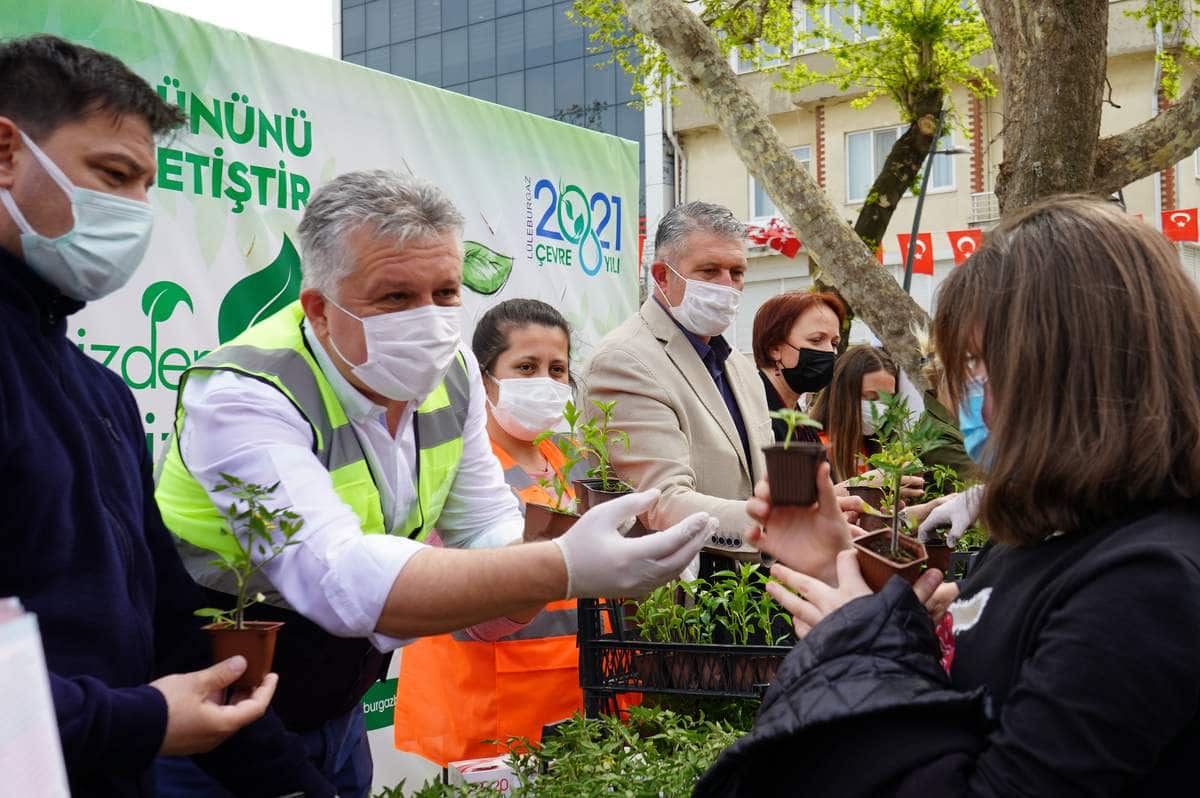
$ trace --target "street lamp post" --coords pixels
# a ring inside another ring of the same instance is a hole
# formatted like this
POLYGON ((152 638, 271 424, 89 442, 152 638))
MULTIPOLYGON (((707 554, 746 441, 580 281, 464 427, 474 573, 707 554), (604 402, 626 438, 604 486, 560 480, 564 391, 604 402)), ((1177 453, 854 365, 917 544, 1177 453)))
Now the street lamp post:
POLYGON ((903 291, 910 294, 913 264, 922 211, 932 168, 933 159, 937 154, 952 155, 965 154, 966 150, 957 147, 946 150, 938 150, 945 112, 939 112, 933 139, 933 145, 927 155, 922 178, 920 193, 918 197, 908 249, 906 255, 903 282, 903 291))

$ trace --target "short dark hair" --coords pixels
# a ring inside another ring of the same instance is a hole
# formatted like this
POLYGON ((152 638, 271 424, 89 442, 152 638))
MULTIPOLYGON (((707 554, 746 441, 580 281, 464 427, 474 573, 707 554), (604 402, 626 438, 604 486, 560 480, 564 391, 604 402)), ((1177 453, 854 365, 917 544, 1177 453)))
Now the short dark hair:
POLYGON ((547 303, 534 299, 515 298, 500 303, 492 307, 477 321, 472 340, 472 348, 482 372, 490 372, 499 356, 509 348, 509 335, 515 329, 536 325, 560 329, 570 342, 571 332, 569 324, 559 311, 547 303))
POLYGON ((178 107, 162 100, 150 85, 114 56, 49 35, 37 35, 0 42, 0 115, 12 120, 34 139, 44 138, 63 125, 80 120, 94 113, 105 112, 117 118, 132 114, 145 120, 154 136, 181 126, 186 117, 178 107))
POLYGON ((933 331, 954 405, 964 394, 970 357, 981 359, 986 368, 990 397, 989 438, 984 450, 987 478, 981 516, 993 539, 1010 544, 1035 544, 1052 532, 1082 533, 1135 508, 1191 501, 1200 495, 1200 290, 1182 268, 1176 247, 1157 231, 1110 203, 1073 195, 1046 200, 1009 217, 987 235, 983 245, 941 284, 933 331))

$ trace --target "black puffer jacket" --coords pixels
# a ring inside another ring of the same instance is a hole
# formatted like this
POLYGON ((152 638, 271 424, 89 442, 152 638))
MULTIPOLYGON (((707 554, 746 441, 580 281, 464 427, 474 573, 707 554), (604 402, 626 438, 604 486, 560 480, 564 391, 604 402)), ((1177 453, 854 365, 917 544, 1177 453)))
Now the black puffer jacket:
POLYGON ((848 797, 887 794, 931 797, 942 793, 930 779, 952 778, 980 749, 990 723, 990 704, 984 691, 957 692, 939 663, 937 641, 927 612, 904 581, 896 577, 878 594, 857 599, 831 615, 789 654, 766 696, 753 731, 726 750, 697 786, 694 795, 755 797, 811 795, 848 797), (935 761, 940 767, 925 768, 935 761))
POLYGON ((1195 767, 1200 751, 1200 506, 1184 503, 1164 508, 1134 507, 1085 534, 1051 534, 1039 543, 1017 547, 997 544, 981 560, 952 609, 957 643, 951 680, 941 670, 931 624, 908 586, 894 578, 881 593, 851 602, 821 621, 784 663, 751 734, 730 748, 703 778, 697 796, 865 795, 1006 797, 1011 796, 1155 796, 1196 794, 1195 767))

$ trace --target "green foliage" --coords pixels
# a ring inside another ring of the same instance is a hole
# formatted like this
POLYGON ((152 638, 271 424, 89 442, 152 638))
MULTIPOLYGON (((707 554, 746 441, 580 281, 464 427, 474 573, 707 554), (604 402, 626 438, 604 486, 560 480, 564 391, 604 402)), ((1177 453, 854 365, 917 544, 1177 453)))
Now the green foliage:
POLYGON ((601 479, 601 490, 610 491, 624 484, 615 475, 612 469, 610 447, 614 442, 623 443, 627 451, 630 445, 629 436, 624 431, 612 429, 611 422, 616 404, 615 400, 607 402, 592 400, 592 404, 600 411, 600 419, 590 418, 579 428, 586 450, 596 461, 597 465, 588 472, 588 476, 601 479))
POLYGON ((231 475, 221 473, 223 482, 214 487, 214 491, 231 493, 233 501, 223 512, 226 522, 220 533, 232 538, 237 550, 233 554, 220 552, 212 564, 234 576, 238 590, 235 606, 227 611, 214 608, 203 608, 195 611, 195 615, 210 619, 215 623, 239 629, 243 629, 245 608, 265 599, 262 593, 248 595, 250 580, 287 547, 297 542, 293 538, 304 526, 300 516, 288 509, 270 509, 266 505, 278 487, 278 483, 268 487, 243 481, 231 475))
POLYGON ((821 429, 823 425, 799 410, 792 408, 783 408, 769 413, 770 417, 783 421, 787 427, 787 433, 783 443, 785 450, 790 447, 790 443, 795 431, 799 427, 804 426, 821 429))
POLYGON ((1195 63, 1200 60, 1200 46, 1191 27, 1191 21, 1195 11, 1195 4, 1186 0, 1144 0, 1143 6, 1123 12, 1129 17, 1141 21, 1153 32, 1160 24, 1164 41, 1164 48, 1155 54, 1161 70, 1161 81, 1164 94, 1171 100, 1178 99, 1184 62, 1195 63))
POLYGON ((892 510, 892 532, 891 551, 898 554, 901 520, 900 501, 902 478, 907 475, 924 474, 926 467, 920 457, 940 443, 944 428, 942 424, 928 414, 922 413, 914 423, 910 420, 907 400, 902 396, 880 391, 878 403, 872 405, 872 418, 881 450, 867 459, 868 463, 883 473, 885 502, 892 510))
POLYGON ((564 459, 561 469, 554 472, 549 480, 540 480, 541 487, 554 491, 555 502, 551 509, 561 513, 574 512, 573 503, 569 498, 569 475, 575 467, 587 457, 587 449, 579 444, 579 421, 581 414, 573 401, 567 400, 564 409, 564 419, 569 429, 562 435, 548 429, 535 437, 533 444, 538 445, 548 439, 558 448, 564 459))
POLYGON ((658 588, 645 598, 636 602, 635 618, 641 637, 650 642, 694 644, 713 644, 718 629, 724 629, 733 645, 747 645, 753 637, 760 637, 773 645, 783 644, 791 635, 774 636, 774 621, 780 617, 785 619, 787 628, 791 626, 790 617, 780 608, 763 588, 769 580, 766 572, 756 563, 741 563, 735 572, 727 570, 714 573, 711 578, 672 582, 658 588))
MULTIPOLYGON (((827 21, 823 2, 794 3, 790 0, 703 0, 693 5, 726 55, 735 50, 761 70, 777 73, 777 87, 788 92, 827 82, 840 90, 859 89, 865 93, 853 102, 863 108, 881 96, 894 100, 905 122, 915 121, 919 98, 937 92, 948 96, 954 86, 964 86, 978 97, 995 94, 991 69, 972 65, 972 59, 992 46, 985 22, 974 3, 964 8, 960 0, 858 0, 859 20, 853 19, 854 4, 846 0, 831 3, 827 21), (826 52, 830 59, 818 69, 806 59, 781 58, 780 54, 817 50, 826 52), (801 4, 809 9, 809 14, 796 13, 801 4)), ((634 32, 624 16, 621 0, 575 0, 572 15, 580 24, 588 24, 594 53, 610 47, 615 61, 634 75, 634 90, 644 98, 659 97, 672 68, 655 43, 634 32)))
MULTIPOLYGON (((509 741, 511 764, 521 783, 511 794, 516 798, 599 798, 616 795, 625 798, 655 798, 690 795, 697 781, 722 751, 745 733, 746 727, 735 726, 725 720, 682 714, 663 708, 632 707, 626 722, 613 715, 589 720, 579 715, 558 726, 558 733, 545 739, 539 747, 517 738, 509 741)), ((455 786, 428 784, 412 795, 416 798, 481 798, 495 795, 494 789, 486 784, 455 786)), ((377 793, 374 798, 399 798, 404 784, 377 793)), ((743 711, 738 720, 749 716, 743 711)))

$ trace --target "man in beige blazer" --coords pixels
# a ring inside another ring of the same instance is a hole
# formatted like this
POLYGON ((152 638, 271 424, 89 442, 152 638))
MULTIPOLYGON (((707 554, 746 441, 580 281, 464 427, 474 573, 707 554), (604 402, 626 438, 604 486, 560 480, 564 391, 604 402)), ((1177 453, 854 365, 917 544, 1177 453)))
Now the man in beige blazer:
POLYGON ((765 471, 762 447, 774 442, 765 396, 754 363, 730 347, 721 334, 735 317, 747 267, 743 225, 726 208, 694 201, 670 210, 661 221, 656 235, 652 293, 638 313, 604 338, 584 370, 585 412, 596 412, 589 400, 616 401, 613 426, 629 434, 630 447, 615 446, 611 454, 616 472, 638 489, 659 488, 662 496, 645 519, 651 529, 663 529, 700 510, 718 518, 719 527, 708 547, 743 556, 754 554, 741 540, 750 522, 744 504, 765 471))

